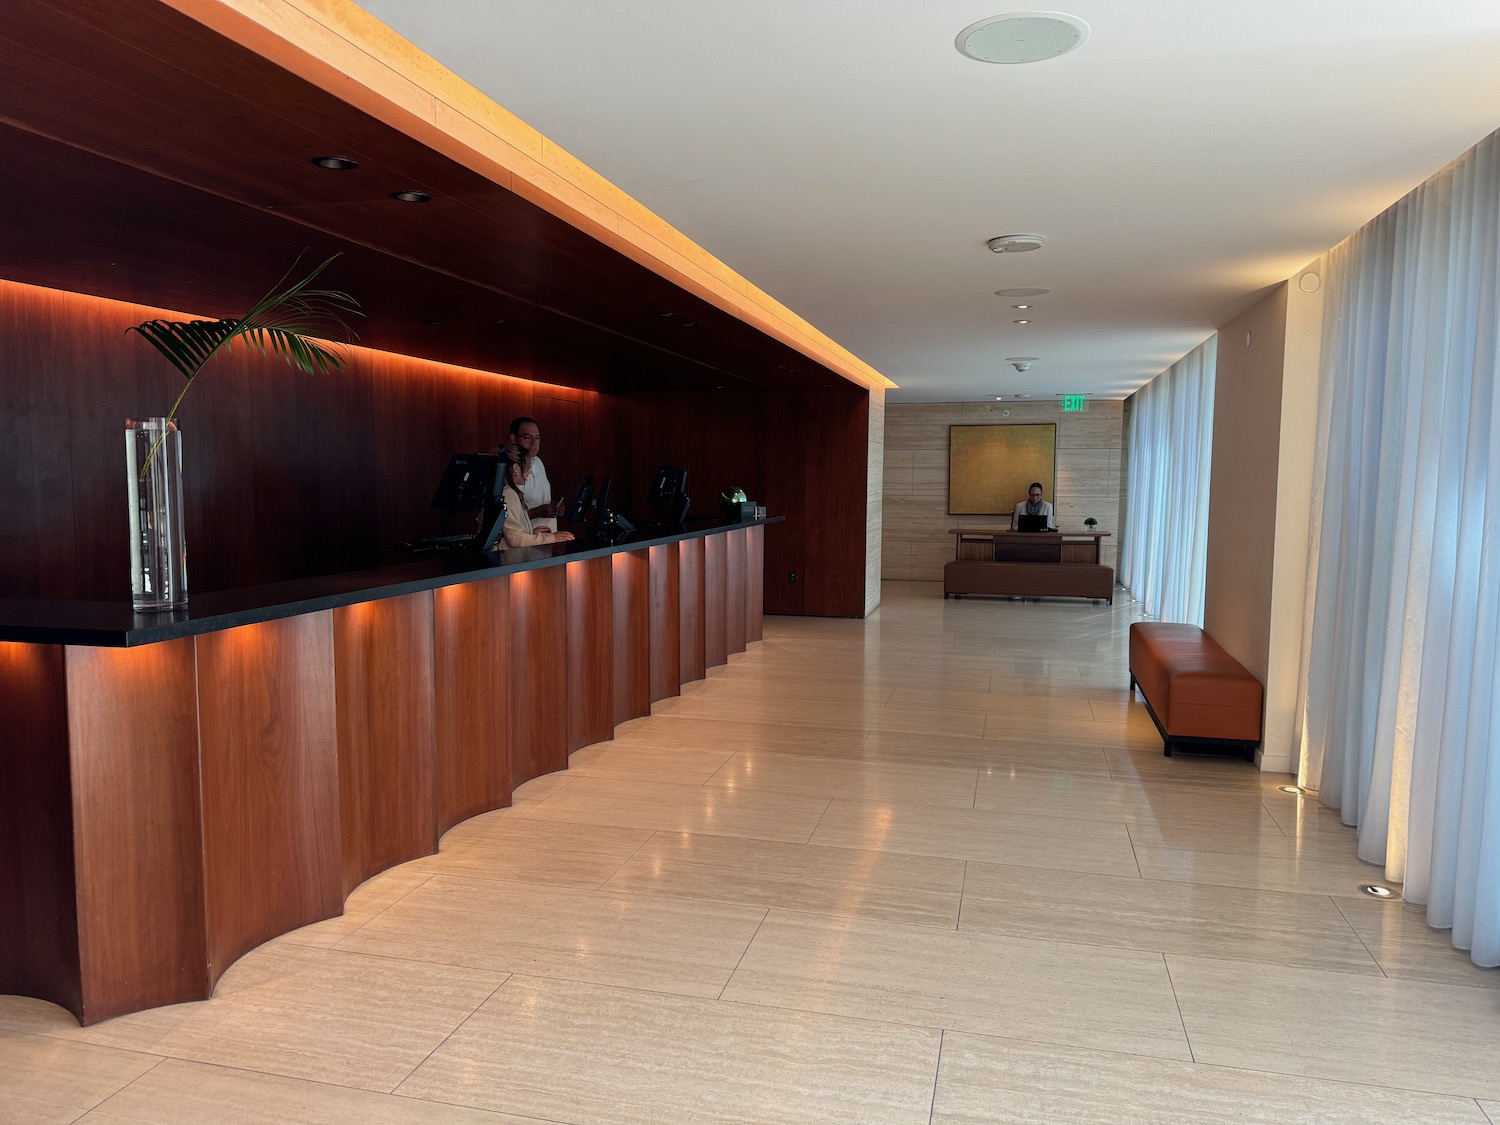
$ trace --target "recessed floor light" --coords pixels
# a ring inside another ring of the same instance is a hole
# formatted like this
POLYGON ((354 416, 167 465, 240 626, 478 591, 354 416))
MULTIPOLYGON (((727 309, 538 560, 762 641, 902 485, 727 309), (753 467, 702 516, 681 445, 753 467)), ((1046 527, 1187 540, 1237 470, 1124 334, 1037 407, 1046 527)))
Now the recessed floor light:
POLYGON ((358 162, 350 158, 339 156, 320 156, 312 158, 311 162, 322 168, 330 170, 352 170, 358 167, 358 162))
POLYGON ((1088 38, 1089 26, 1084 20, 1068 14, 1045 12, 1014 12, 978 21, 963 29, 956 38, 955 45, 962 54, 977 61, 1004 64, 1021 64, 1042 61, 1060 56, 1077 48, 1088 38))
POLYGON ((1398 897, 1393 889, 1382 885, 1365 884, 1360 886, 1359 890, 1363 893, 1372 897, 1383 899, 1392 899, 1398 897))
POLYGON ((414 189, 404 189, 392 193, 392 198, 400 201, 414 203, 425 203, 431 201, 432 197, 429 193, 414 189))
POLYGON ((1278 787, 1278 791, 1294 795, 1304 795, 1306 791, 1298 785, 1285 785, 1278 787))
POLYGON ((1050 289, 1044 288, 1026 288, 1008 288, 995 291, 995 295, 1006 297, 1022 298, 1042 296, 1052 293, 1050 289))

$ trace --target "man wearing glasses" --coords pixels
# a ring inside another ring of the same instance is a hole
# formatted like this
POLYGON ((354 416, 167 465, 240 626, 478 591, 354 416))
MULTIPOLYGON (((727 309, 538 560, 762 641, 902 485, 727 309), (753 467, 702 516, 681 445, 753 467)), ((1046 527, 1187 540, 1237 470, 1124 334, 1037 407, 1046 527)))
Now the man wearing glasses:
POLYGON ((519 416, 510 425, 508 441, 521 455, 530 469, 521 494, 535 531, 557 532, 557 519, 566 507, 566 500, 552 503, 552 490, 539 454, 541 436, 538 422, 527 416, 519 416))

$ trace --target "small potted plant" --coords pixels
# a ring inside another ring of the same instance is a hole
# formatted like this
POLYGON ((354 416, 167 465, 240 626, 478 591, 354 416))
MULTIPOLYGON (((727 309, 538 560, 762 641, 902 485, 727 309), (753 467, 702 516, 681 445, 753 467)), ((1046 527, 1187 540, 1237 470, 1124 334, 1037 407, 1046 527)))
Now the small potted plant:
POLYGON ((1084 520, 1084 524, 1091 534, 1098 525, 1098 520, 1093 517, 1089 517, 1084 520))

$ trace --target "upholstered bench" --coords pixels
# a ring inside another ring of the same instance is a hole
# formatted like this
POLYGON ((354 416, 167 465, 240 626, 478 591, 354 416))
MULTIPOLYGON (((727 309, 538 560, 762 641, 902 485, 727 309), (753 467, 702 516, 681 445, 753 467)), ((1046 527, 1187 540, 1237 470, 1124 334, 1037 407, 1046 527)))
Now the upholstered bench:
POLYGON ((1148 710, 1164 741, 1164 755, 1172 756, 1174 745, 1188 743, 1243 747, 1247 761, 1252 761, 1262 736, 1262 684, 1200 628, 1189 624, 1132 623, 1129 633, 1129 664, 1131 688, 1140 687, 1148 710))

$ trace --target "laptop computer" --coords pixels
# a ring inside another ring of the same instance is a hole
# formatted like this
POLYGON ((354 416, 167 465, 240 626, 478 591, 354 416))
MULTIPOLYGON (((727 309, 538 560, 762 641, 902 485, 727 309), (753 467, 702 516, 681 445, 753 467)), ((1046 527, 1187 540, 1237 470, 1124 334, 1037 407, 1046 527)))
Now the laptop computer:
POLYGON ((1043 532, 1049 530, 1047 516, 1039 514, 1035 515, 1023 514, 1017 517, 1017 530, 1021 532, 1043 532))

